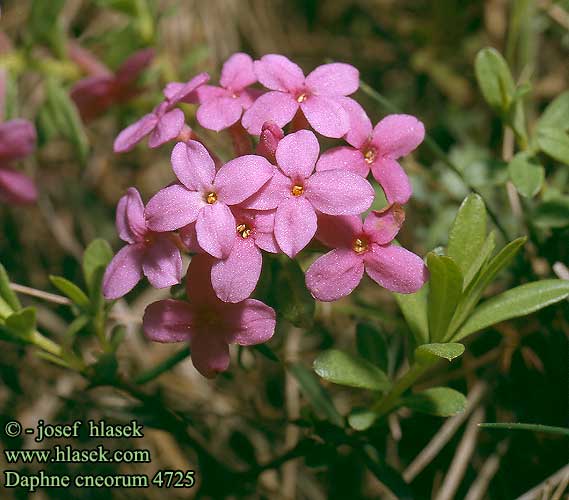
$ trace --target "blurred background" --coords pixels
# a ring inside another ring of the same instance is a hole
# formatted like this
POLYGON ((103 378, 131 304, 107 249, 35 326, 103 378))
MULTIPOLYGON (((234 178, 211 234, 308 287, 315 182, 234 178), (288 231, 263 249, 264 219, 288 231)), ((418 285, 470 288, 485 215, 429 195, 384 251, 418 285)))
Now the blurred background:
MULTIPOLYGON (((59 275, 81 283, 80 257, 85 246, 97 236, 109 240, 116 251, 120 247, 114 226, 114 205, 129 186, 138 186, 145 200, 159 188, 172 181, 168 146, 153 151, 143 146, 125 155, 113 155, 111 146, 118 132, 147 112, 161 100, 161 89, 167 81, 185 81, 198 72, 209 71, 215 81, 225 58, 241 50, 256 58, 268 53, 285 54, 308 71, 329 60, 345 61, 359 68, 362 80, 381 93, 393 106, 422 120, 432 138, 460 169, 464 178, 482 193, 511 235, 531 234, 529 249, 499 280, 496 291, 537 278, 554 277, 553 264, 569 262, 569 221, 538 210, 539 202, 557 194, 567 195, 569 169, 545 159, 547 181, 537 200, 523 200, 523 212, 508 196, 502 125, 485 104, 477 86, 472 62, 479 49, 492 45, 505 55, 517 80, 532 83, 526 109, 530 129, 545 106, 569 86, 569 2, 545 0, 431 1, 403 0, 14 0, 3 2, 0 23, 0 65, 7 70, 5 119, 23 117, 35 122, 38 133, 37 153, 23 162, 21 168, 36 180, 40 192, 37 204, 29 207, 0 206, 0 259, 16 283, 55 293, 48 275, 59 275), (114 71, 137 49, 155 48, 155 58, 140 79, 140 93, 115 105, 93 120, 83 120, 68 110, 70 88, 88 73, 70 54, 70 44, 78 44, 114 71)), ((102 472, 151 473, 160 468, 195 469, 205 497, 268 498, 393 498, 360 460, 339 446, 320 450, 314 456, 262 474, 257 484, 236 484, 233 491, 197 465, 200 454, 196 442, 226 463, 238 468, 272 459, 308 430, 286 424, 311 410, 278 364, 249 352, 233 357, 231 371, 212 382, 201 378, 187 360, 144 387, 149 399, 143 402, 120 390, 88 387, 81 377, 36 358, 31 350, 0 342, 0 423, 16 418, 31 425, 38 418, 54 422, 107 417, 126 422, 133 416, 147 424, 144 442, 130 441, 129 446, 151 449, 153 463, 97 466, 102 472), (173 422, 149 409, 175 408, 188 422, 173 422), (183 442, 179 431, 187 428, 194 442, 183 442)), ((506 323, 471 339, 463 359, 432 374, 425 386, 443 382, 478 398, 473 415, 485 421, 522 421, 567 426, 569 305, 565 302, 528 318, 506 323)), ((448 436, 448 443, 418 470, 407 475, 415 498, 434 498, 446 481, 457 480, 455 498, 515 499, 568 463, 567 440, 542 434, 477 430, 469 413, 448 436), (446 475, 457 456, 467 460, 446 475)), ((391 371, 405 354, 402 319, 390 294, 366 282, 361 293, 334 306, 318 309, 316 326, 304 333, 284 325, 269 345, 286 359, 302 360, 309 367, 316 353, 327 346, 353 346, 356 326, 363 323, 385 336, 391 371)), ((469 191, 462 180, 424 146, 403 163, 415 187, 400 242, 420 255, 447 242, 448 230, 460 203, 469 191)), ((143 285, 114 308, 115 321, 128 326, 118 354, 120 370, 127 378, 152 367, 177 349, 148 343, 139 332, 143 307, 166 294, 143 285)), ((394 470, 404 471, 442 428, 444 420, 403 411, 369 436, 394 470)), ((196 491, 154 490, 43 490, 33 498, 190 498, 196 491)), ((27 303, 37 306, 39 327, 53 338, 63 339, 73 318, 67 308, 29 298, 27 303)), ((230 136, 199 131, 224 159, 230 158, 230 136)), ((356 96, 375 123, 390 111, 360 91, 356 96)), ((47 465, 50 472, 93 470, 93 465, 47 465)), ((340 410, 358 396, 330 388, 340 410)), ((93 341, 79 329, 77 336, 87 353, 93 341)), ((0 498, 27 498, 24 493, 2 491, 0 498)), ((27 448, 38 446, 23 438, 19 446, 27 448)), ((0 454, 0 470, 8 467, 0 454)))

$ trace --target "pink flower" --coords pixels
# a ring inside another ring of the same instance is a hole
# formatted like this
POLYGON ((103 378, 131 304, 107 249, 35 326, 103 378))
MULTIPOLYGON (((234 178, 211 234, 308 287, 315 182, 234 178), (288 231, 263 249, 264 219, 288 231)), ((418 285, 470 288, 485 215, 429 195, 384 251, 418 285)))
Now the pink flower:
POLYGON ((212 268, 211 281, 218 298, 225 302, 230 302, 234 303, 242 301, 251 295, 257 285, 262 269, 262 249, 272 253, 280 252, 273 233, 274 226, 275 210, 263 211, 247 210, 235 207, 232 211, 235 218, 236 226, 233 231, 235 240, 232 250, 226 259, 216 261, 212 268))
POLYGON ((259 82, 272 91, 260 96, 245 113, 242 121, 243 125, 251 134, 259 135, 263 124, 267 121, 271 120, 281 127, 290 122, 299 108, 314 129, 324 136, 338 138, 342 137, 349 129, 349 118, 341 103, 343 97, 355 92, 359 85, 359 72, 353 66, 342 63, 333 63, 319 66, 306 77, 300 67, 283 56, 271 54, 262 57, 260 61, 255 61, 255 69, 259 82))
POLYGON ((351 99, 345 98, 344 105, 350 116, 351 127, 346 137, 347 142, 354 147, 341 146, 326 151, 321 157, 316 167, 317 171, 333 170, 338 168, 347 169, 366 178, 371 168, 373 176, 382 187, 389 203, 405 204, 413 193, 408 177, 397 160, 413 151, 424 140, 425 130, 423 124, 415 117, 408 115, 389 115, 379 122, 373 129, 370 121, 361 106, 351 99))
POLYGON ((120 132, 114 143, 114 151, 117 153, 123 153, 129 151, 146 136, 151 134, 147 145, 152 148, 158 147, 178 137, 185 124, 185 117, 183 112, 179 109, 174 109, 177 104, 210 79, 208 73, 201 73, 179 88, 176 93, 167 98, 150 113, 146 115, 136 122, 120 132))
POLYGON ((275 123, 270 121, 263 124, 258 144, 256 149, 256 153, 268 159, 272 164, 276 163, 276 159, 275 155, 278 144, 284 137, 284 131, 275 123))
POLYGON ((317 211, 331 215, 352 215, 362 213, 370 207, 374 197, 373 187, 360 176, 351 172, 339 170, 313 173, 319 154, 319 144, 313 132, 306 130, 302 130, 284 137, 278 144, 276 151, 276 158, 279 169, 275 173, 270 182, 254 196, 243 204, 248 208, 263 210, 277 208, 275 219, 275 236, 279 246, 283 252, 292 258, 310 242, 317 229, 317 211))
POLYGON ((384 210, 371 212, 363 224, 359 216, 330 217, 322 214, 319 219, 318 238, 326 245, 335 249, 315 260, 306 273, 306 285, 315 298, 322 301, 334 301, 350 294, 360 282, 365 271, 376 282, 389 290, 400 293, 413 293, 420 289, 428 278, 428 271, 421 258, 405 249, 391 243, 400 229, 404 219, 404 210, 398 205, 391 205, 384 210))
POLYGON ((255 83, 257 79, 253 69, 253 61, 249 55, 242 53, 236 53, 229 58, 223 66, 220 81, 221 87, 205 85, 197 90, 197 98, 200 104, 196 116, 198 122, 204 127, 215 131, 219 131, 229 127, 239 121, 244 110, 248 109, 259 94, 259 91, 246 88, 255 83))
POLYGON ((265 158, 254 155, 246 155, 233 159, 224 165, 216 172, 213 159, 201 143, 191 140, 186 143, 177 143, 172 152, 171 159, 174 172, 180 182, 160 190, 149 202, 145 211, 148 227, 155 231, 169 231, 181 228, 195 221, 197 237, 200 247, 213 256, 219 258, 228 258, 235 240, 235 219, 228 206, 240 204, 255 193, 270 180, 274 172, 274 168, 265 158))
POLYGON ((99 116, 116 103, 125 102, 137 95, 141 91, 135 83, 139 76, 148 66, 154 57, 154 49, 147 49, 136 52, 125 61, 114 74, 105 67, 83 48, 73 45, 70 49, 70 54, 80 65, 88 68, 92 75, 77 82, 71 90, 71 96, 79 110, 82 118, 86 121, 93 119, 99 116))
POLYGON ((230 361, 228 344, 236 344, 246 346, 267 342, 274 334, 276 319, 275 311, 270 307, 257 300, 249 299, 237 304, 226 303, 217 299, 209 282, 209 278, 213 259, 204 254, 193 257, 188 270, 188 279, 187 283, 189 302, 174 300, 164 300, 154 303, 147 307, 143 320, 143 328, 148 338, 157 342, 190 342, 191 358, 194 365, 201 374, 210 378, 227 369, 230 361))
POLYGON ((14 204, 27 204, 34 203, 37 199, 37 190, 33 181, 23 174, 17 171, 11 167, 11 163, 30 155, 34 150, 36 139, 36 132, 33 124, 26 120, 22 119, 15 119, 4 123, 0 124, 0 199, 6 202, 14 204))
POLYGON ((169 287, 180 282, 182 270, 182 259, 172 234, 166 233, 156 233, 149 230, 145 223, 144 216, 144 206, 139 193, 135 188, 129 188, 126 194, 118 202, 116 216, 116 225, 120 238, 127 243, 114 257, 107 267, 103 281, 103 293, 106 299, 116 299, 128 293, 139 282, 143 275, 147 277, 152 286, 159 288, 169 287))

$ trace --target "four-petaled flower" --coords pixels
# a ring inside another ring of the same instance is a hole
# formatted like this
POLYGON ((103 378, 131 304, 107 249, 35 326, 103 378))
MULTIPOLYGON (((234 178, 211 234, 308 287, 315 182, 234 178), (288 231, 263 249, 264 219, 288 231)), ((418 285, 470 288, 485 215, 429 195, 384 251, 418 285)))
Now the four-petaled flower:
POLYGON ((106 299, 116 299, 128 293, 140 280, 144 274, 155 288, 163 288, 171 286, 180 282, 182 270, 182 261, 180 252, 175 242, 175 236, 170 233, 156 233, 148 229, 145 223, 144 214, 144 206, 139 193, 135 188, 129 188, 126 195, 121 198, 117 206, 116 219, 116 225, 120 238, 127 243, 114 257, 107 267, 103 280, 103 293, 106 299))
POLYGON ((178 137, 185 125, 185 117, 183 111, 174 107, 180 102, 209 80, 209 74, 201 73, 179 88, 176 93, 165 98, 154 110, 126 128, 118 135, 114 143, 114 150, 117 154, 129 151, 146 136, 151 134, 148 141, 148 146, 152 148, 158 147, 178 137))
POLYGON ((315 298, 322 301, 334 301, 350 294, 360 282, 365 271, 371 278, 386 289, 400 293, 413 293, 419 290, 428 278, 428 271, 422 259, 414 253, 392 243, 404 220, 404 211, 398 204, 393 204, 381 211, 373 211, 368 215, 363 224, 359 216, 332 217, 325 215, 320 215, 317 237, 322 243, 334 249, 317 259, 306 272, 306 285, 315 298))
POLYGON ((223 302, 216 297, 209 281, 213 258, 204 254, 193 256, 188 271, 187 291, 189 302, 169 299, 156 302, 147 307, 143 320, 143 328, 148 338, 157 342, 189 342, 194 366, 203 375, 210 378, 227 369, 230 361, 228 344, 236 344, 246 346, 267 342, 274 334, 276 319, 275 311, 270 307, 255 299, 248 299, 236 304, 223 302))
POLYGON ((346 134, 350 126, 349 117, 342 104, 346 96, 355 92, 359 86, 359 71, 351 65, 340 63, 325 64, 316 68, 306 78, 300 67, 282 55, 269 54, 262 57, 259 61, 255 61, 255 72, 260 83, 271 91, 259 97, 245 113, 242 122, 244 127, 252 134, 259 135, 263 124, 270 119, 282 127, 291 121, 296 113, 300 109, 313 129, 327 137, 339 138, 346 134))
POLYGON ((225 164, 216 173, 214 161, 201 143, 191 140, 186 143, 177 143, 172 152, 171 163, 179 182, 161 190, 149 201, 145 210, 148 227, 155 231, 169 231, 181 228, 195 221, 197 237, 200 247, 213 256, 219 258, 228 258, 235 241, 235 218, 228 207, 241 203, 256 193, 273 176, 274 168, 265 158, 255 155, 245 155, 234 159, 225 164))
POLYGON ((413 151, 424 139, 425 132, 423 124, 416 118, 410 115, 389 115, 380 121, 373 129, 369 119, 361 107, 351 99, 346 99, 343 104, 350 116, 351 127, 346 137, 347 142, 354 147, 342 146, 330 149, 322 155, 316 167, 317 171, 333 170, 340 168, 349 170, 365 177, 369 174, 370 168, 374 177, 383 189, 389 203, 405 204, 409 199, 412 193, 411 185, 405 172, 397 160, 413 151))
POLYGON ((317 229, 317 211, 334 216, 360 214, 370 207, 374 197, 373 187, 363 178, 351 172, 340 170, 314 172, 320 149, 315 135, 311 131, 301 130, 283 138, 278 144, 276 151, 276 159, 278 166, 271 180, 254 196, 245 203, 248 208, 263 210, 276 208, 274 233, 279 246, 284 253, 292 258, 309 243, 317 229))

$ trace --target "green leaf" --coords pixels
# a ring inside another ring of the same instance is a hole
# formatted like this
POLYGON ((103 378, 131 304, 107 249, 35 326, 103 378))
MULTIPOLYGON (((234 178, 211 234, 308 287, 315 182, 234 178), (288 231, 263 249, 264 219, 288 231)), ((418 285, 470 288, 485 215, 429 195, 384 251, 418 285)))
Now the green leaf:
POLYGON ((361 431, 365 430, 372 426, 376 420, 378 415, 370 409, 359 408, 352 411, 347 418, 348 423, 350 427, 356 430, 361 431))
POLYGON ((392 386, 386 374, 377 367, 362 357, 352 355, 336 349, 331 349, 320 354, 314 361, 313 368, 318 375, 328 381, 341 385, 378 391, 386 391, 392 386))
POLYGON ((557 128, 543 128, 538 131, 537 140, 538 145, 542 151, 552 158, 566 165, 569 165, 569 134, 564 130, 557 128))
POLYGON ((566 91, 557 97, 548 105, 539 119, 536 127, 538 131, 542 129, 557 129, 566 131, 569 130, 569 122, 567 118, 569 115, 569 91, 566 91))
POLYGON ((310 328, 313 322, 315 309, 315 300, 306 288, 304 274, 297 261, 283 257, 275 260, 273 270, 273 278, 270 303, 282 317, 297 327, 310 328))
POLYGON ((80 315, 71 322, 68 327, 66 331, 66 336, 70 341, 84 328, 85 328, 91 319, 88 315, 80 315))
POLYGON ((49 278, 52 284, 65 295, 73 302, 80 307, 85 308, 89 306, 89 300, 87 296, 78 286, 66 279, 62 277, 56 276, 50 276, 49 278))
POLYGON ((543 228, 561 228, 569 226, 569 197, 561 197, 545 201, 538 206, 533 213, 532 222, 537 226, 543 228))
POLYGON ((380 368, 383 372, 387 372, 388 368, 388 346, 385 338, 382 332, 376 326, 369 323, 358 323, 356 327, 356 343, 358 352, 361 356, 374 365, 380 368))
POLYGON ((484 48, 478 52, 475 61, 475 71, 478 84, 485 99, 490 106, 497 112, 501 114, 507 113, 514 98, 516 90, 514 82, 509 68, 506 61, 498 51, 492 48, 484 48))
POLYGON ((530 198, 534 197, 541 189, 545 176, 545 168, 537 162, 537 160, 527 153, 522 153, 517 154, 508 165, 509 174, 511 180, 520 194, 525 197, 530 198))
POLYGON ((33 0, 29 10, 30 14, 28 25, 29 30, 34 38, 37 42, 49 44, 59 56, 63 56, 65 52, 65 42, 60 13, 65 4, 65 0, 52 0, 48 1, 42 0, 33 0))
POLYGON ((415 338, 417 344, 428 342, 429 336, 428 330, 427 307, 427 298, 429 291, 429 284, 427 283, 418 292, 411 294, 405 294, 393 293, 397 303, 409 327, 415 338))
POLYGON ((457 343, 433 343, 431 344, 424 344, 418 347, 415 351, 415 356, 416 360, 422 363, 432 363, 441 358, 448 360, 449 362, 463 354, 465 349, 464 345, 457 343))
POLYGON ((569 437, 569 428, 560 427, 538 424, 516 423, 481 423, 477 425, 482 428, 491 429, 518 430, 525 430, 535 432, 563 435, 569 437))
POLYGON ((478 255, 486 239, 486 208, 483 199, 477 194, 471 194, 464 200, 459 209, 456 217, 450 229, 447 253, 453 259, 460 269, 463 275, 466 275, 478 255))
POLYGON ((78 111, 67 92, 55 78, 48 78, 46 86, 47 101, 46 104, 46 112, 51 117, 47 120, 52 122, 53 126, 57 129, 59 133, 73 144, 82 163, 86 160, 89 148, 88 140, 81 121, 78 111))
POLYGON ((478 254, 470 267, 467 273, 465 274, 463 288, 466 289, 469 285, 486 263, 490 257, 495 247, 495 235, 494 231, 490 232, 485 241, 478 254))
POLYGON ((338 426, 343 426, 343 419, 335 407, 328 392, 323 388, 316 377, 300 363, 292 363, 286 366, 290 372, 296 379, 302 392, 307 399, 317 412, 324 416, 334 424, 338 426))
POLYGON ((445 417, 453 416, 464 411, 466 404, 466 397, 459 392, 453 389, 445 387, 434 387, 413 395, 407 396, 401 400, 401 405, 422 413, 445 417))
POLYGON ((108 242, 102 239, 94 239, 89 245, 84 252, 82 265, 85 281, 90 292, 96 284, 94 281, 95 275, 100 268, 105 269, 108 264, 113 257, 113 253, 108 242))
POLYGON ((553 279, 551 280, 544 280, 519 286, 489 299, 478 307, 467 320, 456 335, 457 341, 471 334, 494 324, 513 318, 527 315, 569 297, 569 281, 553 279))
POLYGON ((265 344, 259 344, 251 346, 252 349, 258 352, 263 356, 268 359, 274 362, 280 362, 280 360, 277 354, 269 347, 265 344))
POLYGON ((10 283, 9 277, 4 266, 0 263, 0 295, 9 306, 12 310, 16 311, 21 309, 21 304, 17 296, 11 288, 10 283))
POLYGON ((443 339, 446 334, 457 305, 462 295, 463 281, 462 275, 458 266, 450 257, 440 256, 430 253, 427 258, 427 264, 430 272, 428 302, 428 313, 429 333, 431 341, 438 341, 443 339))
POLYGON ((5 321, 5 327, 15 337, 25 340, 31 339, 32 335, 36 328, 36 312, 34 308, 30 307, 25 308, 20 310, 7 317, 5 321))

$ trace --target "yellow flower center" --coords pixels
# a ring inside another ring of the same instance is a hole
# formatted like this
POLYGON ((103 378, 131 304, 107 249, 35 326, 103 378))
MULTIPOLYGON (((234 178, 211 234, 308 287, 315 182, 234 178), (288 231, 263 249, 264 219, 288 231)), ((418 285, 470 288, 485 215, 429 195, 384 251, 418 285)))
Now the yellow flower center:
POLYGON ((365 162, 369 164, 373 163, 376 157, 376 153, 375 149, 371 148, 364 153, 364 158, 365 162))
POLYGON ((292 187, 291 192, 295 197, 301 196, 304 192, 304 187, 300 185, 296 184, 292 187))
POLYGON ((215 192, 211 192, 206 195, 206 202, 209 204, 214 204, 217 200, 217 195, 215 192))
POLYGON ((252 230, 245 224, 239 224, 236 229, 238 234, 244 239, 247 239, 251 234, 252 230))
POLYGON ((301 93, 297 98, 297 102, 299 103, 303 103, 307 98, 308 97, 306 93, 301 93))
POLYGON ((356 238, 353 243, 352 245, 352 249, 358 254, 360 254, 368 250, 368 241, 363 238, 356 238))

